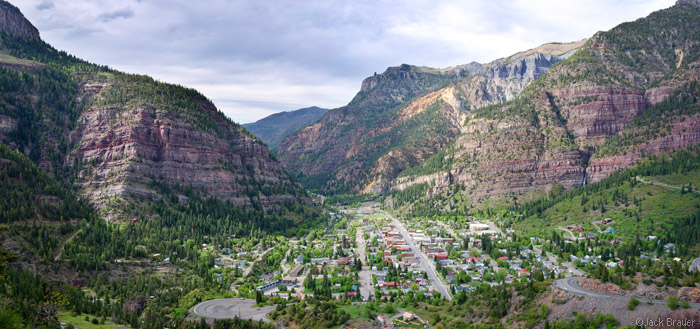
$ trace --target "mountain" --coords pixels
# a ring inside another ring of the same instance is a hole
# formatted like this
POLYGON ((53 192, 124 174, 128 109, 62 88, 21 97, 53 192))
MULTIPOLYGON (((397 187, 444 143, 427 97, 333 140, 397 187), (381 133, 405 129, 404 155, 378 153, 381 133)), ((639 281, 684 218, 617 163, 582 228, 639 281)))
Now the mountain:
POLYGON ((388 68, 384 73, 364 79, 360 91, 347 106, 329 111, 317 122, 288 136, 279 146, 278 155, 285 168, 296 174, 307 187, 320 189, 325 192, 381 193, 389 190, 391 182, 401 171, 418 165, 452 142, 461 134, 467 112, 487 105, 501 103, 515 98, 524 87, 546 72, 549 67, 571 55, 584 41, 567 44, 549 44, 486 64, 475 63, 442 69, 437 69, 404 65, 388 68))
POLYGON ((405 171, 392 183, 393 193, 399 205, 418 197, 423 199, 413 209, 463 210, 489 199, 514 202, 519 194, 532 199, 553 187, 571 188, 600 180, 621 168, 629 167, 645 156, 677 150, 700 142, 700 92, 697 83, 700 74, 700 1, 679 1, 674 7, 652 13, 648 17, 620 25, 608 31, 595 34, 571 57, 555 65, 534 83, 525 88, 516 99, 502 104, 483 107, 469 112, 460 136, 452 144, 418 167, 405 171))
POLYGON ((11 36, 23 38, 39 39, 39 32, 24 16, 17 7, 3 0, 0 0, 0 30, 11 36))
POLYGON ((253 123, 243 124, 243 126, 270 146, 271 149, 276 149, 286 136, 317 121, 320 117, 329 110, 313 106, 293 111, 276 113, 259 120, 253 123))
POLYGON ((238 207, 268 215, 284 215, 288 210, 310 202, 303 188, 289 177, 280 164, 270 156, 268 147, 244 128, 227 118, 205 97, 193 89, 159 82, 147 76, 127 74, 80 60, 43 42, 34 28, 15 7, 3 2, 0 6, 0 17, 4 17, 0 45, 0 141, 24 154, 52 177, 73 188, 86 198, 107 220, 121 222, 139 216, 158 215, 156 204, 176 206, 215 198, 233 208, 238 207))

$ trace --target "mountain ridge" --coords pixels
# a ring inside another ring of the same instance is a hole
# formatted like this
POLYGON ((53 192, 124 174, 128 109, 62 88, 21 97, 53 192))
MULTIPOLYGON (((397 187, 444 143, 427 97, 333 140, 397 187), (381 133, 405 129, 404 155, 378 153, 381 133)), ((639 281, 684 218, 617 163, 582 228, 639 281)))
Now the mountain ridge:
MULTIPOLYGON (((273 214, 294 216, 289 209, 311 203, 302 186, 292 180, 260 140, 225 116, 209 99, 192 89, 155 81, 150 77, 123 73, 83 61, 54 48, 37 38, 16 33, 15 25, 2 25, 3 38, 0 42, 0 75, 4 86, 0 100, 0 141, 25 154, 48 174, 77 189, 108 221, 123 222, 135 217, 156 215, 152 205, 157 202, 188 203, 188 195, 203 199, 215 198, 230 205, 260 212, 260 217, 273 214), (172 192, 184 189, 188 192, 172 192)), ((1 5, 5 12, 21 15, 16 8, 1 5)))
POLYGON ((260 138, 269 145, 272 150, 276 149, 286 136, 308 125, 313 123, 329 110, 313 106, 292 111, 279 112, 268 116, 255 122, 241 125, 260 138))
POLYGON ((457 140, 454 147, 429 162, 440 165, 418 169, 394 182, 393 188, 398 191, 422 184, 422 207, 435 207, 454 210, 454 205, 437 205, 438 201, 459 194, 461 199, 472 205, 483 203, 487 199, 506 199, 512 202, 525 193, 552 189, 556 184, 568 188, 600 180, 619 169, 631 166, 645 155, 672 151, 700 142, 696 124, 698 104, 683 101, 697 93, 692 87, 678 98, 668 97, 700 77, 700 54, 696 40, 700 38, 697 32, 700 13, 696 7, 680 3, 633 22, 624 23, 606 32, 599 32, 567 60, 556 64, 540 79, 526 88, 518 98, 506 103, 481 108, 471 113, 463 134, 457 140), (648 114, 652 114, 661 134, 642 129, 635 123, 648 114), (614 136, 634 136, 644 133, 634 142, 614 136), (685 111, 671 111, 680 106, 688 107, 685 111))
POLYGON ((381 193, 388 190, 388 182, 401 171, 416 165, 433 155, 437 150, 451 143, 460 132, 465 113, 474 108, 511 99, 517 95, 521 89, 541 75, 548 67, 566 57, 571 50, 580 47, 581 41, 575 43, 542 45, 549 51, 555 51, 562 56, 534 52, 527 54, 522 52, 484 64, 473 63, 441 69, 404 65, 388 68, 384 73, 364 79, 360 90, 347 106, 330 111, 316 123, 288 136, 277 151, 284 166, 293 173, 299 174, 301 181, 311 188, 319 188, 325 192, 381 193), (422 88, 418 79, 425 79, 427 84, 434 83, 428 88, 422 88), (405 85, 412 83, 415 89, 406 89, 405 85), (365 103, 372 93, 371 103, 365 103))

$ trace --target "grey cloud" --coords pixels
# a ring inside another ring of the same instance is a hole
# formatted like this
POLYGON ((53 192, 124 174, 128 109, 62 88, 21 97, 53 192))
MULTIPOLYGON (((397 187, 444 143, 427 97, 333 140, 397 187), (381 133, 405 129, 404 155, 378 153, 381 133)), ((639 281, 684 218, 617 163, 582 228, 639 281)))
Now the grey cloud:
POLYGON ((44 1, 36 5, 36 9, 41 10, 46 10, 51 9, 55 7, 55 4, 51 1, 44 1))
POLYGON ((652 10, 670 6, 674 0, 649 0, 621 1, 599 0, 560 2, 553 0, 505 1, 475 0, 415 1, 385 0, 328 1, 324 0, 288 1, 284 0, 225 0, 203 1, 179 0, 122 0, 118 2, 103 0, 24 0, 17 4, 40 30, 47 42, 87 60, 132 72, 151 75, 158 79, 197 88, 237 121, 253 121, 263 114, 261 109, 276 111, 316 105, 330 107, 345 105, 359 89, 362 78, 402 63, 440 67, 462 64, 473 61, 486 62, 551 41, 573 41, 592 35, 595 31, 648 14, 652 10), (56 3, 52 10, 40 10, 44 3, 56 3), (608 15, 589 15, 594 10, 608 15))
POLYGON ((104 13, 100 15, 99 14, 99 19, 103 22, 107 22, 121 18, 126 19, 133 17, 135 13, 134 12, 131 8, 124 8, 115 11, 104 13))

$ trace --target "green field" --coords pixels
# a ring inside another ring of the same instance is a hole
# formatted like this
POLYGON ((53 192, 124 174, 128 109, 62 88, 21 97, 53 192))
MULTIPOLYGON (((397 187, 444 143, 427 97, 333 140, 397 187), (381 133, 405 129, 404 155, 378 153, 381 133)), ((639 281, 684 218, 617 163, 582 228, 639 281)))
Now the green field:
POLYGON ((44 65, 40 63, 35 61, 24 59, 22 59, 15 57, 3 52, 0 52, 0 62, 5 63, 16 65, 33 66, 41 66, 44 65))
MULTIPOLYGON (((63 312, 59 312, 59 321, 67 324, 72 325, 76 328, 85 329, 101 329, 124 328, 129 328, 128 326, 116 324, 108 320, 105 320, 104 324, 94 324, 90 321, 85 321, 85 317, 88 315, 83 315, 75 316, 70 312, 65 311, 63 312)), ((89 316, 91 321, 95 316, 89 316)))

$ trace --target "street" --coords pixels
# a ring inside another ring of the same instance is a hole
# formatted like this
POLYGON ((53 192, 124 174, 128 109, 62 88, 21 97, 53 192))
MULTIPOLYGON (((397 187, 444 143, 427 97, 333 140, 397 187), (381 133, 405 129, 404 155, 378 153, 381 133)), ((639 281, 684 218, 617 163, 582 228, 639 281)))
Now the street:
POLYGON ((402 223, 393 216, 382 210, 381 212, 389 218, 390 218, 399 231, 409 247, 420 261, 420 264, 427 274, 430 281, 434 289, 439 292, 444 299, 451 301, 452 298, 446 285, 441 281, 432 264, 432 260, 429 260, 416 244, 410 236, 402 223))
POLYGON ((372 284, 370 267, 365 264, 368 264, 365 251, 366 247, 366 242, 364 238, 364 226, 358 226, 356 237, 357 247, 357 252, 359 256, 359 260, 363 263, 362 269, 359 274, 360 282, 360 286, 359 288, 361 297, 365 300, 369 300, 372 295, 373 289, 372 284))

